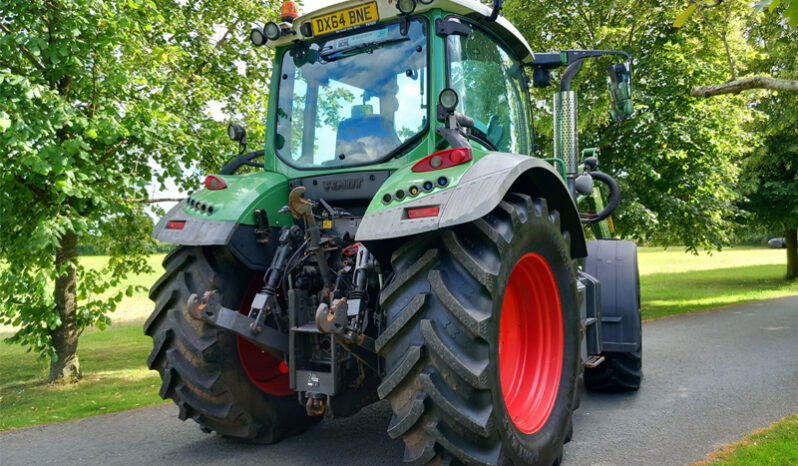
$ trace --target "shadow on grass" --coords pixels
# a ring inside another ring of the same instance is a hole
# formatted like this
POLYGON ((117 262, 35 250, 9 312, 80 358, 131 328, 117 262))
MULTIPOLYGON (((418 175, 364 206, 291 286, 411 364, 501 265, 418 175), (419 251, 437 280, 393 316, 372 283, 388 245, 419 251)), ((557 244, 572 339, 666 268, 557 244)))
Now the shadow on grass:
POLYGON ((641 276, 643 319, 650 319, 734 304, 798 294, 798 282, 783 280, 785 266, 773 264, 686 272, 662 273, 641 276))
POLYGON ((81 338, 79 355, 84 378, 75 383, 47 384, 48 366, 45 362, 37 361, 36 354, 26 352, 24 348, 2 344, 0 348, 0 366, 2 373, 0 380, 0 407, 2 414, 0 421, 0 430, 4 430, 68 420, 153 405, 164 402, 158 396, 160 379, 157 373, 148 369, 145 363, 151 347, 151 339, 143 335, 140 327, 111 328, 103 332, 88 333, 81 338))

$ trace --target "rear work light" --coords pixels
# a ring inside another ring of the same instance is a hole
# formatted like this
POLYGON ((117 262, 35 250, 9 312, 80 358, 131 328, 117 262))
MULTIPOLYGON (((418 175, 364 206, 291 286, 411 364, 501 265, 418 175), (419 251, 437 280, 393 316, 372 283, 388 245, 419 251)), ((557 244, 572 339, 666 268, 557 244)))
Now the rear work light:
POLYGON ((414 172, 425 172, 447 168, 468 162, 472 160, 472 153, 470 148, 455 148, 445 150, 426 156, 415 164, 411 170, 414 172))
POLYGON ((172 221, 168 221, 165 229, 181 230, 185 227, 186 221, 184 220, 176 220, 172 221))
POLYGON ((410 208, 406 209, 407 217, 409 219, 413 219, 431 217, 437 217, 439 214, 439 206, 432 206, 430 207, 426 207, 410 208))
POLYGON ((227 183, 219 177, 215 175, 208 175, 205 180, 205 185, 207 189, 212 190, 219 190, 227 188, 227 183))

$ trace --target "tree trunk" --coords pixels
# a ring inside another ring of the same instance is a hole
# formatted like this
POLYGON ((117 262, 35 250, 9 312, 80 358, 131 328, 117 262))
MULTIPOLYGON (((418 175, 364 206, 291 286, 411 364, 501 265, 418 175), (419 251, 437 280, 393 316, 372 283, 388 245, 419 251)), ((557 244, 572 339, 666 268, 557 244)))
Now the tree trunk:
POLYGON ((787 228, 785 237, 786 239, 787 267, 787 271, 785 279, 790 280, 794 280, 798 279, 798 229, 794 228, 787 228))
POLYGON ((57 278, 56 282, 54 298, 61 321, 61 326, 51 331, 53 345, 58 359, 51 360, 49 379, 50 383, 80 378, 81 376, 77 352, 79 333, 76 320, 76 289, 77 281, 75 265, 77 261, 77 234, 68 231, 61 239, 61 244, 56 253, 56 267, 59 271, 64 265, 68 266, 64 274, 57 278))

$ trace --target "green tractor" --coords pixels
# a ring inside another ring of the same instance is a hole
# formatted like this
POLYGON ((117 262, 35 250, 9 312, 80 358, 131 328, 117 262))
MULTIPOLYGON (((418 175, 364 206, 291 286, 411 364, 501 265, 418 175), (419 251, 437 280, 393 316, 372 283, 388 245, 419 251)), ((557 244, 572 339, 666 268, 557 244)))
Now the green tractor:
POLYGON ((619 120, 631 115, 631 61, 624 52, 579 50, 534 54, 520 33, 500 15, 501 0, 488 7, 474 0, 350 0, 300 17, 293 1, 283 4, 282 20, 251 31, 253 45, 272 47, 274 56, 264 149, 247 153, 245 129, 230 124, 229 135, 243 147, 239 155, 157 223, 153 237, 179 245, 164 260, 165 273, 149 293, 157 307, 143 328, 155 344, 147 364, 162 376, 161 397, 174 399, 181 419, 193 418, 204 431, 266 444, 300 432, 324 418, 350 416, 368 404, 387 398, 394 413, 387 428, 389 437, 404 439, 406 462, 461 464, 557 464, 573 431, 572 414, 579 404, 579 378, 590 390, 637 391, 641 378, 641 326, 636 246, 631 242, 612 239, 611 216, 621 195, 613 178, 599 171, 596 151, 579 151, 577 137, 577 97, 570 84, 587 58, 619 54, 623 61, 607 68, 613 116, 619 120), (537 157, 529 86, 548 87, 556 68, 563 68, 552 104, 554 120, 554 153, 550 159, 537 157))

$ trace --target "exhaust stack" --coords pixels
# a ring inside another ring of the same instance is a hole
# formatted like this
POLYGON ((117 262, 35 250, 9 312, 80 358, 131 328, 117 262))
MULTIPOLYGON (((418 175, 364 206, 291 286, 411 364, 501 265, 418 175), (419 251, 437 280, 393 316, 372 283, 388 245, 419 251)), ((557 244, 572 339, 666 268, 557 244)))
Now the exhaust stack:
POLYGON ((570 175, 576 174, 579 161, 578 156, 578 99, 575 91, 566 90, 555 93, 553 99, 553 125, 554 155, 564 161, 567 174, 570 175))

